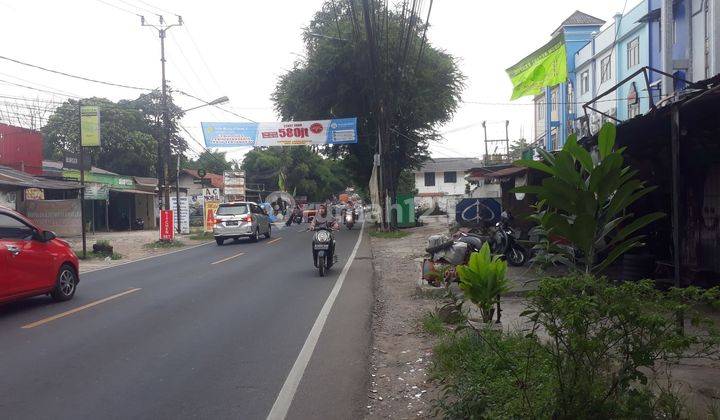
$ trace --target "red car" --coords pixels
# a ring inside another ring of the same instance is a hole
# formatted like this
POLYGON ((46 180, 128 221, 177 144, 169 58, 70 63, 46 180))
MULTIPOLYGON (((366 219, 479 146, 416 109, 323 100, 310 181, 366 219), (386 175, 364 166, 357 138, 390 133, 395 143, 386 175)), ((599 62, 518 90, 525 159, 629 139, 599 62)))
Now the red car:
POLYGON ((0 303, 43 294, 49 294, 57 301, 65 301, 73 298, 79 279, 78 270, 79 266, 78 258, 67 243, 55 237, 53 232, 41 229, 17 212, 0 206, 0 303))

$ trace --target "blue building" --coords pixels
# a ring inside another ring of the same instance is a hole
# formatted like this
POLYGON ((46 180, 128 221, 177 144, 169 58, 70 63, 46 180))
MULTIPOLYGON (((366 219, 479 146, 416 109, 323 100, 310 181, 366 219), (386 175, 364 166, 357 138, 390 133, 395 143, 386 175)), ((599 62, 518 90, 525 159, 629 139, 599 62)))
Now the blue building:
POLYGON ((592 104, 593 108, 603 113, 588 111, 590 132, 594 133, 598 131, 602 123, 614 118, 621 121, 646 113, 650 109, 649 89, 643 73, 632 75, 644 67, 651 65, 651 26, 645 18, 651 10, 649 0, 644 0, 623 15, 616 13, 612 23, 593 36, 590 42, 576 53, 574 57, 576 70, 574 82, 578 92, 575 107, 575 130, 581 131, 584 114, 583 104, 587 103, 607 91, 608 94, 592 104), (624 83, 617 85, 630 76, 634 76, 624 83))
POLYGON ((592 39, 592 35, 599 30, 605 21, 581 12, 577 11, 560 24, 560 26, 550 35, 554 37, 563 34, 567 55, 568 82, 545 88, 544 92, 534 98, 535 120, 535 142, 544 145, 547 150, 557 150, 563 146, 564 140, 571 131, 575 117, 575 107, 571 104, 575 103, 573 82, 575 78, 575 68, 574 55, 592 39))

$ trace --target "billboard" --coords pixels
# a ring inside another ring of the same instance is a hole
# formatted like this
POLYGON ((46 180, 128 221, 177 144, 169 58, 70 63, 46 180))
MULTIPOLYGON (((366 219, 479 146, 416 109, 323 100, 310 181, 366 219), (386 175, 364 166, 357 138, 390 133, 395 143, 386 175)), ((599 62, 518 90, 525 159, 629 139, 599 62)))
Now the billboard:
POLYGON ((54 232, 59 236, 73 236, 82 234, 80 201, 76 199, 68 200, 30 200, 25 202, 26 208, 26 215, 40 226, 46 229, 54 232))
POLYGON ((245 196, 245 171, 226 171, 223 173, 224 193, 225 196, 245 196))
POLYGON ((189 202, 188 197, 182 196, 180 198, 180 221, 178 224, 177 205, 177 197, 171 195, 170 200, 170 208, 173 209, 173 223, 175 228, 180 227, 180 233, 185 234, 190 234, 189 213, 189 202))
POLYGON ((206 146, 210 148, 229 147, 298 146, 333 144, 348 144, 357 143, 357 118, 345 118, 341 119, 258 123, 210 122, 201 123, 206 146))
POLYGON ((100 118, 99 107, 95 106, 81 106, 80 112, 81 122, 81 146, 100 146, 100 118))

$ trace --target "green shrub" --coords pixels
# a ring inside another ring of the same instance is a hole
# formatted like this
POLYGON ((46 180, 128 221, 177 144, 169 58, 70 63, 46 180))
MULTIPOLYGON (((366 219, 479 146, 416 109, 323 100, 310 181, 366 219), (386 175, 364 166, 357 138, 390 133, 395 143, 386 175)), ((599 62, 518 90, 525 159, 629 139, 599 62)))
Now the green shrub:
POLYGON ((444 383, 445 392, 438 404, 439 410, 449 418, 530 418, 576 419, 591 418, 678 418, 684 411, 682 400, 676 395, 669 379, 667 387, 661 387, 654 369, 664 364, 672 364, 683 358, 718 358, 720 335, 714 323, 695 310, 705 301, 717 306, 720 293, 717 288, 705 291, 696 288, 672 289, 666 293, 655 289, 650 281, 616 284, 589 276, 541 279, 538 289, 530 294, 524 315, 532 325, 525 336, 486 331, 448 338, 436 348, 434 375, 444 383), (684 313, 692 328, 678 329, 677 313, 684 313))
POLYGON ((472 253, 467 265, 458 266, 457 270, 460 280, 460 287, 467 298, 479 308, 483 322, 490 323, 495 312, 495 305, 500 295, 510 289, 506 274, 508 264, 497 256, 492 256, 488 243, 484 243, 480 251, 472 253))
POLYGON ((423 317, 421 322, 423 330, 427 333, 434 335, 442 335, 446 330, 442 319, 434 312, 428 312, 423 317))

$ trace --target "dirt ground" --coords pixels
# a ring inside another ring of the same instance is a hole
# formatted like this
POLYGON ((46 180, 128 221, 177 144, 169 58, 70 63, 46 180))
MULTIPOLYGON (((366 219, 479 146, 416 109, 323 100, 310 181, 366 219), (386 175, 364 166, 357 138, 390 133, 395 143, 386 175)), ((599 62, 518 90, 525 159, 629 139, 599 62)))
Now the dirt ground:
MULTIPOLYGON (((159 239, 159 232, 154 230, 146 230, 142 231, 134 231, 101 233, 99 232, 94 235, 88 235, 86 239, 88 253, 92 251, 92 246, 96 241, 103 240, 107 240, 113 247, 115 252, 120 254, 122 258, 118 260, 104 259, 100 259, 94 258, 80 261, 80 273, 128 262, 151 256, 159 255, 175 251, 182 248, 172 248, 150 249, 145 248, 144 245, 155 241, 159 239)), ((82 249, 82 241, 80 237, 74 237, 70 238, 61 238, 69 243, 74 250, 79 253, 82 249)), ((209 240, 191 240, 188 235, 181 235, 177 239, 184 243, 186 247, 205 243, 209 240)))
POLYGON ((435 309, 440 300, 429 297, 423 297, 415 289, 420 264, 414 260, 423 256, 427 236, 448 230, 441 226, 425 226, 408 230, 412 233, 405 238, 395 239, 372 238, 373 263, 376 274, 376 307, 373 323, 373 348, 371 354, 371 387, 368 394, 367 419, 387 418, 404 419, 424 417, 431 417, 432 400, 438 396, 434 386, 428 384, 427 370, 430 364, 435 338, 423 332, 420 321, 425 314, 435 309))

